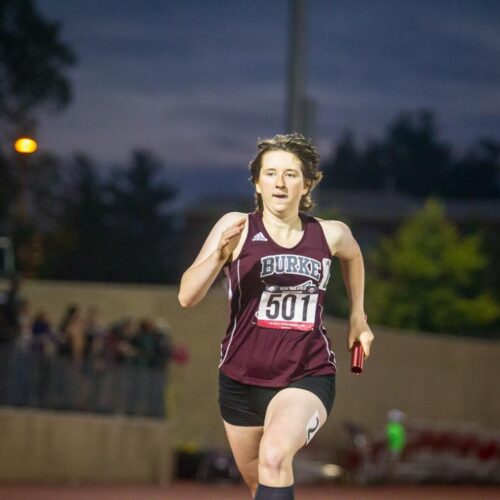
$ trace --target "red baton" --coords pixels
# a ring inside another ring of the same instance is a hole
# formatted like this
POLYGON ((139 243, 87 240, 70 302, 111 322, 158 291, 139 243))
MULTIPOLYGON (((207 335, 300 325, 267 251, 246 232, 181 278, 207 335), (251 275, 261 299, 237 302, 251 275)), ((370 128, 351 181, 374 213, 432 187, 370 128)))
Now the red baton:
POLYGON ((351 372, 357 375, 361 373, 363 369, 364 353, 362 346, 360 342, 355 342, 352 349, 351 354, 351 372))

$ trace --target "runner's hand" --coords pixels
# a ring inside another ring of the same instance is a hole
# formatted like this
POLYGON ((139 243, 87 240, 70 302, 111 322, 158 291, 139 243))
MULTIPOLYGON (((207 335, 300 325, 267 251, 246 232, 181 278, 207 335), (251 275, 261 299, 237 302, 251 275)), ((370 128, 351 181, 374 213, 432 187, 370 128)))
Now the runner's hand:
POLYGON ((374 336, 370 328, 367 323, 367 317, 364 315, 358 315, 360 316, 351 317, 348 335, 348 349, 351 350, 353 346, 354 342, 359 341, 362 346, 366 358, 370 355, 370 348, 372 343, 374 339, 374 336))
POLYGON ((218 257, 221 261, 226 262, 229 258, 235 249, 238 244, 243 230, 246 222, 246 218, 243 218, 231 225, 226 229, 222 233, 217 247, 218 257))

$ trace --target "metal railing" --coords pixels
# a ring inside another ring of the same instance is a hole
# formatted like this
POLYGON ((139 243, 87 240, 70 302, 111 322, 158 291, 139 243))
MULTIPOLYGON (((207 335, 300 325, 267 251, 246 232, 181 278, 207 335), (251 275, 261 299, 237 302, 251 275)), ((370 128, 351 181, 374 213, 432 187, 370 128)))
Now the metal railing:
POLYGON ((113 362, 90 358, 78 363, 68 356, 55 352, 49 354, 11 343, 0 343, 0 405, 32 407, 59 410, 85 411, 109 414, 136 415, 162 418, 166 415, 165 394, 167 368, 154 368, 143 366, 138 362, 125 360, 113 362))

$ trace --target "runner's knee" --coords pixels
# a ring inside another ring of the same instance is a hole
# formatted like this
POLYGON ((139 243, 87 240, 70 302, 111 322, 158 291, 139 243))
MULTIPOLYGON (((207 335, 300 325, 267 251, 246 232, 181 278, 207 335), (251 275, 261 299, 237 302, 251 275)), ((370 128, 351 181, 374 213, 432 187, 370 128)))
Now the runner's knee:
POLYGON ((283 468, 291 466, 293 455, 291 448, 287 446, 284 439, 275 438, 262 439, 259 454, 259 467, 264 468, 269 471, 273 472, 277 472, 283 468))

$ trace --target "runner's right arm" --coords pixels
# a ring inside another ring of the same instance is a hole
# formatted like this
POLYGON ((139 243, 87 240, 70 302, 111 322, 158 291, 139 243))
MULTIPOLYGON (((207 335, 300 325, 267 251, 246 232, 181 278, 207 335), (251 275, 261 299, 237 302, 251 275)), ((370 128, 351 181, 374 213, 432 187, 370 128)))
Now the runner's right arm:
POLYGON ((230 258, 240 239, 241 234, 244 228, 246 220, 245 214, 237 212, 231 212, 226 214, 215 224, 193 264, 184 272, 181 281, 178 297, 181 306, 186 307, 191 307, 196 305, 203 299, 224 265, 230 258))

